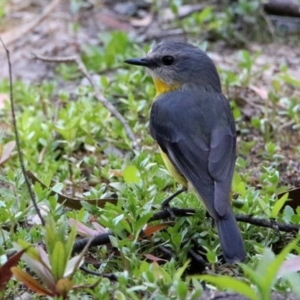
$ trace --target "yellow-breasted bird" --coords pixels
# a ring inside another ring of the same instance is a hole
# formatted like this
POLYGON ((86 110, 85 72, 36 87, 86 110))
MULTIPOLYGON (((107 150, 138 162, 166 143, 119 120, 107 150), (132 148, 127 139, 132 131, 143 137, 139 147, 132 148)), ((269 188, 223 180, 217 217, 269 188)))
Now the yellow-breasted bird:
POLYGON ((125 60, 126 63, 147 67, 153 78, 157 93, 151 109, 150 124, 150 132, 152 136, 158 143, 165 165, 173 177, 186 188, 192 187, 197 191, 209 213, 214 220, 217 228, 224 257, 228 263, 243 261, 246 255, 243 241, 230 204, 230 193, 236 158, 236 133, 234 120, 229 103, 226 97, 222 94, 220 80, 215 66, 211 59, 200 49, 190 44, 178 42, 162 42, 154 47, 145 57, 125 60))

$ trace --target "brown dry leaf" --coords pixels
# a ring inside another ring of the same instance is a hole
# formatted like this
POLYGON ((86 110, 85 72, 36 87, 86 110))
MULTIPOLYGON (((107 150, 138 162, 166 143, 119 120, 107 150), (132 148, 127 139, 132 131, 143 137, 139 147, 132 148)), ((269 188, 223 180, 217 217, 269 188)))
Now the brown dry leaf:
POLYGON ((255 92, 262 100, 267 100, 268 98, 268 92, 264 88, 251 85, 248 87, 255 92))
POLYGON ((157 257, 151 254, 144 254, 144 256, 148 259, 152 261, 158 262, 159 261, 167 262, 167 260, 157 257))
POLYGON ((123 177, 123 171, 121 170, 109 170, 110 175, 111 174, 115 177, 123 177))
POLYGON ((11 158, 13 150, 14 150, 16 144, 15 141, 11 141, 9 142, 3 146, 3 147, 0 160, 0 166, 4 164, 9 158, 11 158))
POLYGON ((125 31, 127 32, 132 30, 132 26, 130 24, 120 20, 116 15, 111 13, 106 13, 100 12, 94 17, 97 17, 98 21, 102 23, 108 27, 115 30, 120 30, 125 31))
POLYGON ((13 274, 17 279, 23 283, 29 288, 40 295, 46 295, 54 297, 56 295, 55 294, 46 288, 35 279, 32 277, 30 275, 19 268, 17 267, 12 267, 11 270, 13 274))
MULTIPOLYGON (((93 199, 75 199, 53 191, 52 192, 51 190, 50 195, 57 195, 58 199, 58 203, 62 204, 67 207, 74 209, 81 209, 82 207, 81 201, 85 201, 89 203, 98 207, 104 207, 106 203, 110 203, 115 204, 117 203, 118 199, 113 198, 93 199)), ((33 184, 37 182, 39 182, 43 188, 47 188, 41 181, 37 179, 35 175, 30 171, 26 171, 27 176, 29 177, 33 184)))
POLYGON ((143 237, 146 237, 151 235, 159 231, 164 229, 169 226, 174 224, 174 222, 166 222, 162 223, 147 227, 143 232, 143 237))
POLYGON ((140 19, 135 18, 130 20, 131 25, 137 27, 146 27, 150 25, 153 20, 153 14, 147 14, 144 18, 140 19))

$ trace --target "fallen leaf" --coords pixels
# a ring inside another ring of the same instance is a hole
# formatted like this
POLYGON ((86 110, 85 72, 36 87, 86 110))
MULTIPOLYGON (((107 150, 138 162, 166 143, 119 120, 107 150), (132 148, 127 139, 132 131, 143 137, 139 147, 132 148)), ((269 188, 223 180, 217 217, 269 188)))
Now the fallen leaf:
POLYGON ((279 277, 287 273, 296 272, 300 271, 300 256, 295 256, 295 257, 288 259, 282 263, 282 264, 278 272, 277 276, 279 276, 279 277))
POLYGON ((27 249, 23 249, 12 256, 7 260, 5 264, 3 264, 0 268, 0 291, 4 290, 8 281, 11 279, 12 275, 11 268, 17 265, 20 259, 23 254, 27 249))
POLYGON ((4 164, 9 158, 11 158, 13 150, 14 150, 16 144, 15 141, 11 141, 9 142, 3 146, 3 149, 1 155, 0 162, 0 166, 4 164))
POLYGON ((151 254, 144 254, 144 256, 148 259, 152 261, 159 262, 157 261, 162 261, 167 262, 167 260, 157 257, 151 254))
POLYGON ((76 226, 76 230, 79 235, 85 237, 89 237, 108 232, 102 226, 94 222, 93 225, 94 226, 96 230, 92 229, 88 227, 82 223, 74 219, 70 218, 68 221, 68 222, 71 227, 75 225, 76 226), (98 225, 95 225, 96 224, 98 225))
POLYGON ((143 237, 146 237, 151 235, 159 231, 164 229, 169 226, 174 224, 174 222, 166 222, 162 223, 147 227, 143 232, 143 237))
MULTIPOLYGON (((81 210, 82 206, 81 201, 85 201, 89 203, 98 207, 104 207, 106 203, 110 203, 115 204, 117 203, 118 199, 113 198, 93 199, 78 199, 72 198, 56 192, 52 190, 49 195, 57 195, 58 199, 58 203, 62 204, 67 207, 79 210, 80 208, 81 210)), ((39 182, 43 188, 47 188, 41 181, 37 179, 35 175, 30 171, 26 171, 27 176, 29 177, 33 184, 37 182, 39 182)))
POLYGON ((251 85, 248 87, 255 92, 262 100, 267 100, 268 98, 268 93, 264 88, 251 85))
POLYGON ((130 20, 131 25, 137 27, 146 27, 150 25, 153 20, 153 14, 147 14, 144 18, 140 19, 135 18, 130 20))
POLYGON ((47 289, 42 285, 35 279, 27 273, 17 267, 13 267, 12 266, 11 271, 16 278, 23 283, 29 288, 40 295, 46 295, 54 297, 55 295, 54 293, 47 289))

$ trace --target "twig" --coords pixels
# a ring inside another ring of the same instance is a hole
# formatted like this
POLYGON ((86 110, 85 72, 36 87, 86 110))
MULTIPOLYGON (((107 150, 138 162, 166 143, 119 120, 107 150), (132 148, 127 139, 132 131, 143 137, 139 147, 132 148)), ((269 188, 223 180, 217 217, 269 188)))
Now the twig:
POLYGON ((9 75, 10 91, 10 102, 11 108, 12 120, 16 142, 16 146, 19 159, 20 165, 25 181, 30 197, 35 208, 37 214, 40 219, 43 226, 45 225, 45 222, 37 205, 35 195, 31 188, 31 186, 27 176, 24 164, 23 155, 21 149, 19 137, 16 120, 14 104, 13 95, 13 87, 12 72, 12 68, 10 58, 10 53, 6 46, 1 38, 0 39, 1 43, 6 53, 8 64, 9 75))
MULTIPOLYGON (((173 214, 177 217, 181 217, 194 215, 196 211, 193 209, 187 209, 171 208, 173 214)), ((149 222, 152 222, 158 220, 166 219, 170 217, 170 214, 168 210, 157 211, 150 219, 149 222)))
POLYGON ((174 257, 174 254, 169 250, 165 247, 161 245, 160 244, 157 248, 166 256, 170 259, 174 257))
POLYGON ((280 223, 272 219, 268 220, 260 218, 256 218, 248 215, 236 215, 236 220, 242 222, 247 223, 258 226, 268 228, 272 228, 272 229, 281 231, 286 232, 290 232, 299 231, 300 227, 300 226, 292 224, 288 224, 280 223))
MULTIPOLYGON (((257 226, 268 228, 285 232, 295 232, 300 230, 300 226, 297 225, 280 223, 272 219, 268 220, 260 218, 256 218, 249 215, 236 215, 236 220, 240 222, 251 224, 257 226)), ((108 244, 110 244, 109 236, 114 236, 115 233, 109 232, 107 233, 101 234, 94 236, 91 242, 90 247, 98 246, 108 244)), ((193 209, 186 209, 172 208, 173 214, 177 217, 186 217, 194 215, 197 212, 193 209)), ((90 238, 85 238, 76 241, 73 247, 73 252, 80 252, 86 245, 90 240, 90 238)), ((152 218, 148 221, 151 222, 167 218, 171 216, 167 210, 163 210, 154 214, 152 218)), ((165 251, 161 247, 160 250, 165 251)))
POLYGON ((114 274, 101 273, 94 271, 91 270, 84 266, 81 266, 80 269, 88 274, 89 274, 105 278, 107 278, 111 281, 117 281, 118 279, 116 275, 114 274))
POLYGON ((6 45, 8 45, 16 41, 24 36, 30 31, 40 24, 56 7, 61 1, 62 0, 53 0, 43 11, 39 16, 27 24, 22 24, 22 25, 12 29, 2 34, 2 38, 6 45))
POLYGON ((92 241, 90 237, 89 237, 78 240, 74 243, 72 253, 74 253, 82 251, 88 242, 90 242, 90 248, 96 246, 104 245, 106 244, 110 244, 110 241, 109 236, 114 236, 114 233, 110 232, 107 233, 103 233, 95 236, 92 238, 92 241), (90 241, 91 240, 91 243, 90 241))
POLYGON ((95 83, 93 79, 87 70, 80 57, 79 56, 57 57, 48 57, 40 55, 33 53, 36 58, 42 61, 49 62, 63 63, 73 62, 77 64, 78 69, 87 79, 92 87, 94 91, 94 96, 107 110, 121 122, 128 137, 131 140, 133 149, 139 151, 140 149, 139 144, 130 127, 128 123, 125 119, 116 108, 116 107, 105 98, 95 83))
POLYGON ((204 267, 202 268, 204 269, 209 265, 203 258, 201 255, 197 254, 194 250, 190 249, 188 252, 189 256, 199 264, 204 267))

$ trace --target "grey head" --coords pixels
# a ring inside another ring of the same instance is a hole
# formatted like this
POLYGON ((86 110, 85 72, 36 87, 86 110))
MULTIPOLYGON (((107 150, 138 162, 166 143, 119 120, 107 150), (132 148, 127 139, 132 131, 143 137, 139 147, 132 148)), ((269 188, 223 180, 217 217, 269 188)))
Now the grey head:
POLYGON ((154 80, 157 79, 169 86, 193 86, 201 89, 221 92, 220 80, 215 65, 205 52, 204 52, 197 47, 187 43, 177 42, 162 42, 152 48, 145 57, 141 58, 128 59, 124 62, 131 64, 144 66, 148 68, 154 80))

